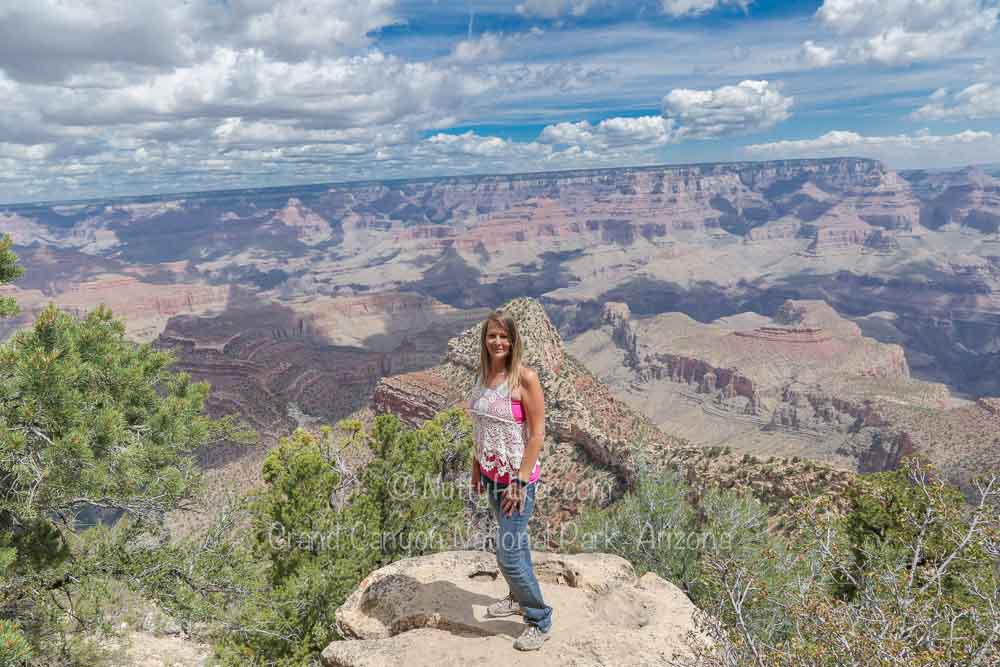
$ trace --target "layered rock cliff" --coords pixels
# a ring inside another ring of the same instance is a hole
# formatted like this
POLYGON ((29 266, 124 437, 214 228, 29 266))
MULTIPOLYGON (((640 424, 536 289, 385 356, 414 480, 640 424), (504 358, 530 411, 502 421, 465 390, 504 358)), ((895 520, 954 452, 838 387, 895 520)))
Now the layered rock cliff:
MULTIPOLYGON (((979 172, 897 174, 874 160, 838 159, 667 166, 275 188, 72 204, 9 206, 0 211, 0 232, 13 233, 31 276, 46 297, 86 310, 103 297, 67 298, 74 285, 94 279, 114 281, 128 274, 139 280, 136 291, 158 292, 171 313, 190 296, 194 306, 179 311, 192 315, 225 307, 216 296, 202 294, 206 287, 238 286, 265 302, 301 304, 313 300, 411 291, 460 308, 490 307, 522 294, 593 309, 610 300, 627 301, 634 311, 682 311, 703 321, 745 310, 763 311, 778 298, 824 298, 857 314, 883 310, 906 316, 908 350, 924 355, 932 371, 968 392, 991 392, 999 362, 991 351, 1000 334, 998 251, 988 244, 996 232, 997 180, 979 172), (59 263, 46 262, 38 250, 61 253, 59 263)), ((162 331, 166 317, 128 312, 129 303, 116 303, 123 314, 145 319, 135 332, 148 341, 162 331)))
POLYGON ((920 454, 937 464, 954 481, 967 486, 978 467, 1000 468, 1000 451, 996 448, 999 423, 991 410, 993 399, 964 404, 952 398, 944 386, 911 379, 903 348, 864 337, 859 325, 840 316, 824 302, 786 301, 771 320, 749 312, 704 325, 678 313, 635 319, 625 304, 607 304, 602 328, 577 337, 570 346, 628 402, 654 416, 663 428, 674 429, 693 440, 717 446, 727 445, 751 455, 796 454, 869 473, 898 467, 904 457, 920 454), (622 374, 619 363, 630 370, 622 374))

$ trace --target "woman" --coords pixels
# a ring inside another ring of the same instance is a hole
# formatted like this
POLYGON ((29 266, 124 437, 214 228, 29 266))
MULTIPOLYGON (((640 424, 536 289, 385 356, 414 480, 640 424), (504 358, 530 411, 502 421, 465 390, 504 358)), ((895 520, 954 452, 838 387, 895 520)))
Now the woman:
POLYGON ((486 492, 498 524, 496 551, 498 564, 509 586, 508 597, 489 606, 486 613, 492 617, 522 614, 529 626, 513 643, 518 650, 538 650, 550 636, 552 608, 545 604, 532 565, 527 524, 534 510, 536 484, 540 476, 539 456, 544 438, 544 397, 537 373, 521 364, 523 345, 514 320, 501 311, 494 311, 482 326, 479 375, 470 395, 476 450, 472 471, 472 488, 477 495, 486 492))

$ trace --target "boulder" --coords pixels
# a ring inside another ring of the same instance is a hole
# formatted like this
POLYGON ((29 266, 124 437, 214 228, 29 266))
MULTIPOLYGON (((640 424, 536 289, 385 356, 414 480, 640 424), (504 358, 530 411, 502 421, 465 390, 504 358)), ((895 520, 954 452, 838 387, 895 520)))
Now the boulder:
POLYGON ((485 617, 486 606, 507 594, 507 587, 491 553, 475 551, 451 551, 399 561, 370 574, 336 613, 338 631, 345 639, 331 643, 323 652, 324 663, 330 667, 381 667, 393 665, 445 667, 511 660, 525 666, 665 665, 674 655, 687 654, 685 639, 694 629, 695 606, 679 588, 650 572, 639 578, 629 562, 617 556, 605 554, 564 555, 534 551, 533 562, 547 603, 554 608, 552 637, 539 652, 520 653, 511 644, 525 627, 521 616, 494 619, 485 617))

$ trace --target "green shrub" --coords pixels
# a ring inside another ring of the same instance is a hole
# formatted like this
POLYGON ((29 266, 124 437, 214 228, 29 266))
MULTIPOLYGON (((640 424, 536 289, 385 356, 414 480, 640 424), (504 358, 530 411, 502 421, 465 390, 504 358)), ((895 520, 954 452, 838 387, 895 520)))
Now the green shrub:
POLYGON ((1000 498, 1000 474, 979 483, 979 502, 970 507, 958 491, 936 478, 932 470, 916 461, 907 461, 900 470, 862 478, 851 492, 847 516, 839 516, 829 505, 806 503, 796 521, 800 529, 787 543, 784 555, 763 553, 757 567, 740 555, 705 558, 702 570, 712 592, 698 601, 706 612, 701 629, 711 640, 710 644, 691 637, 695 657, 675 664, 721 667, 763 666, 768 667, 833 667, 843 665, 883 667, 951 667, 1000 664, 1000 521, 995 504, 1000 498), (773 622, 762 622, 758 609, 765 608, 774 614, 773 622), (776 580, 775 566, 787 571, 776 580))
POLYGON ((697 562, 700 551, 697 541, 700 537, 696 527, 698 517, 694 507, 687 499, 691 489, 677 473, 669 472, 655 478, 641 472, 632 492, 607 509, 586 511, 578 521, 579 531, 573 531, 573 541, 564 548, 617 554, 630 561, 639 573, 652 571, 686 589, 697 579, 697 562))
MULTIPOLYGON (((718 562, 736 563, 750 569, 767 581, 772 588, 782 585, 793 575, 782 540, 769 534, 767 509, 750 495, 716 488, 703 491, 694 488, 674 471, 653 476, 644 471, 639 474, 633 490, 608 509, 587 511, 580 518, 574 541, 565 548, 613 553, 629 560, 641 574, 650 570, 682 588, 696 603, 709 604, 723 592, 730 569, 719 569, 718 562)), ((748 622, 754 625, 771 623, 776 616, 765 593, 748 603, 748 622)))
MULTIPOLYGON (((961 491, 943 481, 927 466, 915 462, 894 471, 874 474, 862 478, 848 489, 849 510, 843 526, 850 544, 850 567, 846 573, 842 593, 849 597, 857 593, 857 583, 865 578, 867 573, 891 563, 909 567, 916 586, 923 586, 930 577, 936 577, 938 570, 966 537, 966 518, 969 508, 961 491)), ((973 540, 963 551, 961 558, 953 559, 935 583, 947 595, 957 594, 963 587, 963 583, 973 572, 989 570, 993 561, 983 542, 973 540)))
POLYGON ((268 665, 289 666, 314 663, 327 644, 337 639, 334 613, 363 578, 376 569, 401 558, 424 554, 450 546, 448 540, 464 515, 464 489, 455 485, 456 473, 469 469, 471 450, 471 426, 460 410, 444 412, 418 429, 410 429, 392 415, 379 416, 368 434, 357 421, 340 423, 341 438, 328 428, 319 437, 300 430, 269 453, 264 465, 265 488, 249 507, 254 538, 244 554, 244 568, 258 573, 236 607, 216 641, 217 654, 225 664, 244 665, 250 655, 268 665), (358 446, 370 449, 371 459, 354 480, 345 479, 340 455, 358 446))

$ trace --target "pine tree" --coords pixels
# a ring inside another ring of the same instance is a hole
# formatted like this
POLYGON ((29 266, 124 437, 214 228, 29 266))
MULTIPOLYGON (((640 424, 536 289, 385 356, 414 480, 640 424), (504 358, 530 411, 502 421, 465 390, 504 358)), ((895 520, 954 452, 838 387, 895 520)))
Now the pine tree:
MULTIPOLYGON (((6 284, 14 281, 23 274, 23 269, 18 265, 16 256, 11 250, 12 242, 9 236, 5 236, 0 239, 0 285, 6 284)), ((0 317, 9 317, 17 314, 18 310, 17 306, 12 297, 4 297, 0 296, 0 317)))
MULTIPOLYGON (((17 620, 33 652, 47 664, 74 664, 64 640, 68 626, 88 633, 98 621, 73 612, 76 597, 94 578, 113 577, 138 544, 154 550, 165 513, 188 505, 199 487, 200 475, 193 456, 196 450, 234 432, 231 421, 215 422, 202 413, 209 387, 170 370, 171 355, 125 339, 125 325, 102 306, 81 319, 49 306, 38 315, 33 325, 18 332, 0 348, 0 617, 17 620), (121 529, 103 533, 110 541, 97 550, 80 530, 82 516, 121 522, 121 529)), ((7 238, 0 242, 0 282, 10 282, 22 273, 7 238)), ((16 312, 16 305, 6 298, 0 305, 4 315, 16 312)), ((4 626, 4 633, 18 632, 16 626, 4 626)))

